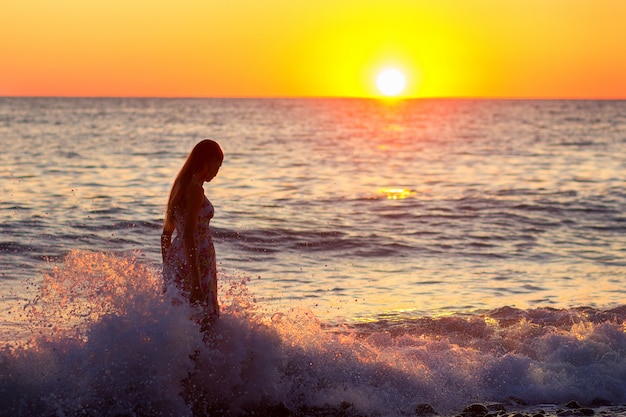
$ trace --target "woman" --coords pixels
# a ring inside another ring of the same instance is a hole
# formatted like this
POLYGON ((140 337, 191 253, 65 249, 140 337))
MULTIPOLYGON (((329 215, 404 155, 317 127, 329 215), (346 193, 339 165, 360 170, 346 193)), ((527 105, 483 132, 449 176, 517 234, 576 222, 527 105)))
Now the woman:
POLYGON ((210 321, 219 317, 219 307, 217 297, 217 276, 215 251, 210 232, 209 223, 214 214, 214 208, 204 193, 203 183, 211 181, 217 174, 223 161, 223 151, 217 143, 211 140, 203 140, 193 148, 173 183, 168 202, 161 239, 161 245, 163 261, 163 274, 167 289, 173 282, 192 305, 201 305, 210 321), (174 230, 176 234, 172 241, 174 230))

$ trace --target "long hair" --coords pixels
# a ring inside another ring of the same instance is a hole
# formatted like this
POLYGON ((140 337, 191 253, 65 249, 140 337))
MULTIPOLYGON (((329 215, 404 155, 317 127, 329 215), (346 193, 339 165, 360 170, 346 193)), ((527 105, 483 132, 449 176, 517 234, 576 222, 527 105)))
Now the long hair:
POLYGON ((205 139, 196 144, 188 156, 186 160, 173 183, 170 193, 165 218, 165 227, 170 226, 173 230, 173 214, 176 208, 182 211, 186 211, 186 203, 185 198, 188 188, 192 184, 193 175, 204 167, 207 162, 212 161, 217 161, 222 162, 224 157, 221 147, 214 140, 205 139))

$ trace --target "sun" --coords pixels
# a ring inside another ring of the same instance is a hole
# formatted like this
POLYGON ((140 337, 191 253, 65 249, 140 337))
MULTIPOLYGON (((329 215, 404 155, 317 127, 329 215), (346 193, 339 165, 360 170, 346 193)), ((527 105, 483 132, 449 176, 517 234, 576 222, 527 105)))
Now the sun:
POLYGON ((385 69, 379 73, 376 79, 376 84, 381 94, 390 97, 398 96, 400 94, 404 91, 406 84, 406 80, 404 74, 400 71, 396 69, 385 69))

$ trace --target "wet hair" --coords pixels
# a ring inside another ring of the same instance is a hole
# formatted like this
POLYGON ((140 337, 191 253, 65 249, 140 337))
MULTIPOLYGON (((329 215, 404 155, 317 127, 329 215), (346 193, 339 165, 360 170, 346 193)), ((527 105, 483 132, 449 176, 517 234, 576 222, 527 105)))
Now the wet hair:
POLYGON ((174 181, 170 192, 165 220, 166 224, 174 225, 172 217, 175 208, 184 209, 186 204, 184 200, 187 190, 193 179, 193 175, 202 169, 208 162, 217 161, 221 163, 224 157, 224 153, 218 143, 212 140, 206 139, 196 144, 188 156, 174 181))

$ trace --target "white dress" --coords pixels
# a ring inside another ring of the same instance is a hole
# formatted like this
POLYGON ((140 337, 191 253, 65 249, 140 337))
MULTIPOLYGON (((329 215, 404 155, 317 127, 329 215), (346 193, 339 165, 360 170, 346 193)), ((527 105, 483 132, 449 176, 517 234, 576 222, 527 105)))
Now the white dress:
MULTIPOLYGON (((217 318, 219 314, 219 307, 217 299, 217 273, 215 249, 210 232, 210 221, 214 214, 214 207, 205 196, 198 216, 195 237, 198 253, 198 264, 202 288, 207 296, 202 305, 209 318, 217 318)), ((184 246, 184 240, 183 235, 185 219, 181 213, 174 211, 173 215, 176 234, 167 252, 163 266, 163 273, 166 289, 173 284, 177 286, 184 296, 189 297, 188 281, 191 277, 184 246)))

